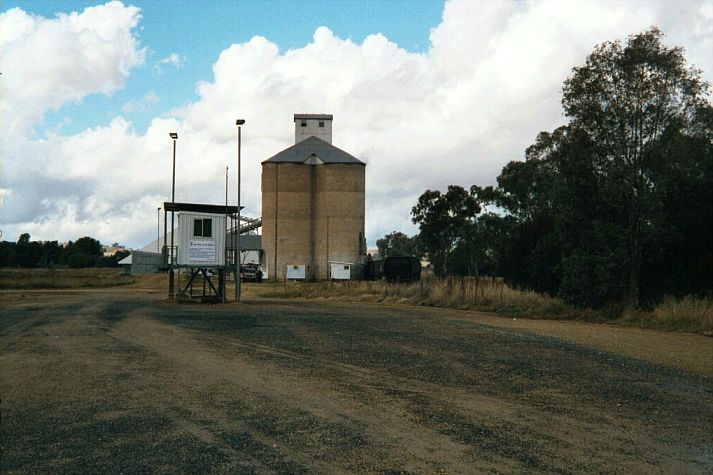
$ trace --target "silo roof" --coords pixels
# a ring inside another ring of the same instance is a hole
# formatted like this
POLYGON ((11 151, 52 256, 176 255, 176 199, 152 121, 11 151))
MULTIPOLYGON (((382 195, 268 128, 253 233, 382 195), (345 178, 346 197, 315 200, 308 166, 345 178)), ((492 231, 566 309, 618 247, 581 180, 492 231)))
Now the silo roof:
POLYGON ((325 164, 333 164, 337 163, 348 164, 357 164, 364 165, 366 164, 350 154, 315 136, 312 136, 282 151, 262 162, 263 163, 314 163, 313 157, 317 157, 325 164))

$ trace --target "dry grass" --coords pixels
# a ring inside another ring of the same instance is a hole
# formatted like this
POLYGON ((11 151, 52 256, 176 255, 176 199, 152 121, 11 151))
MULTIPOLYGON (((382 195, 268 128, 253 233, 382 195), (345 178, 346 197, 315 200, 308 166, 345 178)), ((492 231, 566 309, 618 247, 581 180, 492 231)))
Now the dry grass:
POLYGON ((689 297, 679 300, 667 299, 651 311, 621 314, 618 310, 606 309, 598 310, 574 308, 557 299, 531 291, 522 291, 511 288, 498 279, 482 279, 450 277, 445 279, 425 279, 420 282, 411 284, 389 284, 385 282, 371 282, 359 281, 307 283, 303 282, 284 282, 264 284, 255 287, 254 295, 261 297, 286 298, 332 299, 354 302, 391 303, 475 310, 495 313, 503 316, 554 319, 571 319, 588 321, 617 323, 625 325, 674 331, 693 332, 713 335, 713 299, 700 299, 689 297))
POLYGON ((420 282, 409 284, 389 284, 385 282, 356 281, 307 283, 297 282, 273 283, 264 287, 260 294, 265 297, 335 299, 356 302, 400 303, 404 304, 478 310, 498 313, 510 316, 560 318, 573 318, 577 312, 558 300, 535 292, 515 290, 504 284, 501 280, 451 277, 446 279, 425 279, 420 282))
POLYGON ((107 287, 132 284, 136 281, 134 277, 125 273, 122 269, 108 268, 64 269, 15 269, 1 268, 0 273, 0 289, 57 289, 91 287, 107 287))
POLYGON ((642 323, 647 324, 654 327, 666 329, 674 329, 686 331, 697 332, 713 336, 713 299, 709 298, 698 298, 687 296, 681 299, 667 298, 650 312, 639 315, 639 319, 643 320, 642 323))
MULTIPOLYGON (((622 315, 608 310, 575 309, 554 298, 531 291, 522 291, 511 288, 498 279, 485 278, 481 279, 452 277, 445 279, 430 278, 411 284, 389 284, 385 282, 354 281, 336 282, 325 281, 316 283, 296 282, 268 282, 246 285, 244 293, 247 297, 330 299, 352 302, 404 304, 475 310, 496 313, 504 316, 553 319, 570 319, 617 323, 625 325, 674 331, 693 332, 713 336, 713 299, 688 297, 681 299, 667 298, 651 311, 626 312, 622 315)), ((136 277, 126 274, 120 269, 95 268, 91 269, 12 269, 2 268, 0 272, 0 289, 59 289, 120 286, 149 281, 159 288, 165 284, 166 274, 136 277)), ((228 295, 233 295, 229 288, 228 295)))

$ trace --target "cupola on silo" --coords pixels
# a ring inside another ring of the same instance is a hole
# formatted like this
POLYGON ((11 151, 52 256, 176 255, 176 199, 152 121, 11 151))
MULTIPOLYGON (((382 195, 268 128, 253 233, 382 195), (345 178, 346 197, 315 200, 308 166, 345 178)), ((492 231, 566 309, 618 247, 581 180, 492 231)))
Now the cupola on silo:
POLYGON ((330 144, 332 143, 332 127, 333 115, 329 114, 294 114, 295 132, 295 144, 313 136, 321 139, 330 144))
POLYGON ((262 240, 269 277, 280 279, 291 277, 313 280, 348 277, 354 279, 362 277, 365 248, 364 226, 365 222, 365 163, 348 153, 332 145, 332 128, 333 116, 329 114, 294 114, 295 144, 262 162, 262 240))

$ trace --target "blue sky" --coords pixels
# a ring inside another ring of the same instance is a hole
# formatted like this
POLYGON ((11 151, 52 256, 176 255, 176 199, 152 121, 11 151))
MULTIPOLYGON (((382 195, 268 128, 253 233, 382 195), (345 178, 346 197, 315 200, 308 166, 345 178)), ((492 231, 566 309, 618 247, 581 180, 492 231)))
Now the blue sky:
POLYGON ((667 46, 684 46, 689 63, 701 68, 707 81, 713 78, 713 0, 646 1, 636 0, 531 0, 367 1, 274 0, 229 2, 207 1, 76 2, 62 1, 3 2, 0 40, 2 129, 2 159, 0 163, 0 222, 4 239, 14 240, 26 231, 35 239, 73 240, 86 235, 139 248, 154 239, 156 210, 170 195, 171 130, 179 133, 176 198, 183 201, 223 203, 225 167, 230 166, 231 184, 235 184, 236 117, 248 120, 243 129, 242 201, 247 216, 261 216, 260 162, 294 143, 292 113, 329 113, 334 115, 334 144, 366 162, 366 237, 369 245, 393 230, 415 234, 409 212, 425 189, 444 189, 450 184, 491 186, 507 162, 521 159, 540 131, 552 130, 566 122, 561 106, 562 83, 600 42, 620 40, 656 25, 664 31, 667 46))
MULTIPOLYGON (((117 114, 131 121, 137 133, 143 133, 152 118, 197 99, 196 82, 212 79, 212 66, 222 50, 234 43, 242 43, 259 34, 280 46, 280 52, 301 47, 310 42, 318 26, 328 26, 338 37, 360 43, 368 35, 379 32, 408 51, 423 52, 428 49, 430 29, 440 22, 443 9, 443 1, 425 0, 411 2, 403 0, 364 0, 298 1, 294 0, 192 1, 170 1, 153 0, 125 2, 140 8, 142 19, 137 34, 142 46, 147 48, 145 65, 134 70, 123 88, 109 96, 93 93, 77 103, 68 103, 56 110, 48 111, 44 123, 34 126, 38 136, 42 136, 46 129, 59 130, 64 134, 71 134, 109 122, 117 114), (181 61, 178 67, 158 62, 176 53, 181 61), (127 105, 131 100, 136 104, 133 110, 127 105), (149 94, 149 100, 140 100, 149 94)), ((4 12, 15 6, 35 15, 51 18, 58 12, 82 11, 98 2, 84 1, 34 1, 3 1, 4 12)))

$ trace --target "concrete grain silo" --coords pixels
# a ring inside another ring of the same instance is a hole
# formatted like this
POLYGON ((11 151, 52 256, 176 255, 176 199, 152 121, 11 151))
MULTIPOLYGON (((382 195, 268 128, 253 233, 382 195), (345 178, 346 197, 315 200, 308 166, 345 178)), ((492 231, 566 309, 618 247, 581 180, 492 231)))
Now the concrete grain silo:
POLYGON ((324 114, 294 114, 296 144, 262 162, 262 244, 270 278, 303 278, 309 280, 335 278, 362 278, 365 250, 364 227, 365 205, 365 164, 353 156, 331 144, 333 116, 324 114))

